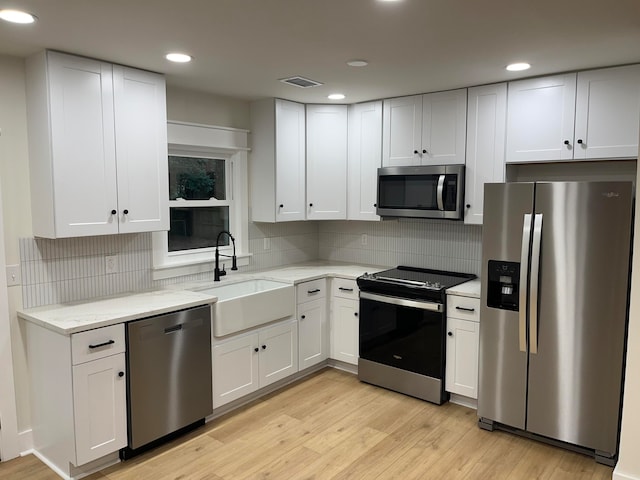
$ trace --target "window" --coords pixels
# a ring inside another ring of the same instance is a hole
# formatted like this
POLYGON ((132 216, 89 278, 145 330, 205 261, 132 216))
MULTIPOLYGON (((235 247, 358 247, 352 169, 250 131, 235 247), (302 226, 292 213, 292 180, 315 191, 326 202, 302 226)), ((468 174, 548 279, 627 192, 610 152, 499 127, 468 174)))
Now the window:
MULTIPOLYGON (((246 132, 232 129, 170 122, 168 126, 169 150, 168 166, 169 172, 169 193, 170 231, 153 233, 154 265, 154 280, 212 270, 217 236, 225 229, 234 235, 239 265, 248 264, 248 237, 246 143, 237 145, 238 138, 246 138, 246 132), (229 133, 233 142, 229 143, 229 133)), ((232 246, 228 235, 221 235, 219 243, 221 253, 231 254, 232 246)))

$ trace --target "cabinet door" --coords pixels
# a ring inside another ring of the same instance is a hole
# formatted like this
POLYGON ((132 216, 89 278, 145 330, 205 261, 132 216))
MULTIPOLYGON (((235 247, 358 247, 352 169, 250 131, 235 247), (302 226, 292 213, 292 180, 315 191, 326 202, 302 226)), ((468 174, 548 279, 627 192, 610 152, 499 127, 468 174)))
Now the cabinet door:
POLYGON ((456 90, 423 95, 422 139, 421 164, 426 165, 461 164, 465 164, 467 101, 467 89, 456 90))
POLYGON ((422 147, 422 95, 403 97, 385 100, 383 106, 383 149, 382 162, 383 166, 391 166, 420 165, 421 160, 420 154, 422 147))
POLYGON ((321 298, 298 306, 298 321, 299 369, 301 370, 319 363, 327 359, 328 353, 328 338, 326 298, 321 298))
POLYGON ((377 191, 377 170, 381 165, 382 143, 382 101, 366 103, 350 105, 348 115, 348 170, 347 174, 348 188, 348 210, 347 219, 352 220, 381 220, 376 213, 377 191))
POLYGON ((127 445, 126 406, 126 381, 124 375, 126 368, 125 353, 115 355, 73 366, 73 386, 75 437, 76 443, 76 466, 82 465, 108 454, 115 452, 127 445))
POLYGON ((446 391, 477 399, 478 369, 479 329, 479 323, 471 321, 452 318, 447 318, 446 384, 446 391))
POLYGON ((305 220, 305 214, 305 105, 293 102, 277 99, 275 104, 276 110, 276 221, 282 221, 305 220))
POLYGON ((507 83, 500 84, 469 88, 468 93, 468 123, 465 180, 465 213, 464 222, 468 224, 482 224, 483 216, 484 184, 492 182, 503 182, 505 165, 504 160, 506 127, 507 97, 507 83))
POLYGON ((259 386, 263 387, 298 372, 298 343, 297 320, 294 319, 291 321, 279 324, 261 331, 259 335, 260 341, 260 353, 259 357, 260 369, 260 379, 259 386))
POLYGON ((359 353, 359 320, 358 316, 359 310, 359 301, 333 297, 333 301, 330 326, 331 334, 331 358, 352 364, 357 365, 359 353))
POLYGON ((347 105, 306 105, 306 129, 307 153, 306 157, 307 179, 306 186, 307 212, 306 218, 311 220, 334 219, 346 219, 347 193, 347 105))
POLYGON ((640 128, 640 64, 631 66, 583 72, 578 73, 576 100, 575 142, 574 159, 622 158, 629 157, 636 158, 638 154, 638 132, 640 128))
POLYGON ((252 392, 258 389, 259 348, 258 333, 234 337, 234 338, 214 343, 213 348, 213 406, 216 408, 252 392))
POLYGON ((167 135, 165 81, 164 76, 116 65, 113 69, 116 136, 117 180, 118 192, 118 215, 120 223, 120 233, 128 233, 165 230, 169 229, 169 212, 167 135))
POLYGON ((575 107, 576 73, 512 82, 508 84, 508 109, 506 162, 528 162, 535 161, 568 160, 573 158, 574 119, 575 107))
MULTIPOLYGON (((50 167, 53 177, 55 232, 42 232, 44 236, 70 237, 118 233, 118 217, 110 213, 118 208, 116 186, 116 167, 113 98, 112 65, 104 62, 52 52, 47 52, 49 81, 50 119, 52 158, 50 167)), ((40 198, 38 202, 49 203, 51 199, 40 198)), ((38 225, 34 223, 34 233, 39 235, 38 225)), ((32 164, 32 175, 40 175, 34 169, 32 164)), ((32 198, 37 199, 37 191, 32 198)))

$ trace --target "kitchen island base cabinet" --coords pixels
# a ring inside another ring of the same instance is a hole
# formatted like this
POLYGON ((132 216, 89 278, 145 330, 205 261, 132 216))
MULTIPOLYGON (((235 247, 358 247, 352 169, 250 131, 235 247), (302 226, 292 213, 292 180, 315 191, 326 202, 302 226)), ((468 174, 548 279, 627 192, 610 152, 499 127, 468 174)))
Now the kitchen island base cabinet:
POLYGON ((279 323, 225 339, 214 339, 213 346, 213 407, 217 408, 298 372, 298 337, 297 320, 290 318, 279 323))
POLYGON ((30 376, 33 447, 36 454, 59 473, 72 477, 77 475, 84 470, 78 468, 111 455, 127 445, 126 392, 124 328, 122 324, 90 330, 69 336, 57 333, 29 322, 25 322, 30 376))

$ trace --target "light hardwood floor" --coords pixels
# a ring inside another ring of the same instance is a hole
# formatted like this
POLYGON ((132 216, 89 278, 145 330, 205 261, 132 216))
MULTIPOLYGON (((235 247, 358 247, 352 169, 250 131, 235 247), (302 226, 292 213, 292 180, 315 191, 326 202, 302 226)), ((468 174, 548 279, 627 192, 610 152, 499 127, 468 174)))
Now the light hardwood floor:
MULTIPOLYGON (((295 479, 437 479, 582 480, 611 479, 612 469, 595 463, 592 458, 501 432, 487 432, 477 428, 476 411, 453 404, 438 406, 359 382, 355 376, 333 369, 326 369, 321 372, 213 421, 184 437, 131 460, 118 464, 86 478, 90 480, 146 480, 169 479, 180 480, 295 479)), ((0 479, 53 480, 59 478, 31 455, 0 464, 0 479)))

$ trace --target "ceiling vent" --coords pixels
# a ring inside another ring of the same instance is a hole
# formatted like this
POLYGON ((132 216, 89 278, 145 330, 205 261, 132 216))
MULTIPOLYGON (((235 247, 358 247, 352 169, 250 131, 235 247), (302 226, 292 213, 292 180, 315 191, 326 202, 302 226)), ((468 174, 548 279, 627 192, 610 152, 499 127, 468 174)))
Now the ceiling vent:
POLYGON ((322 83, 312 80, 299 76, 295 76, 287 78, 280 79, 281 82, 298 87, 303 88, 308 88, 323 85, 322 83))

